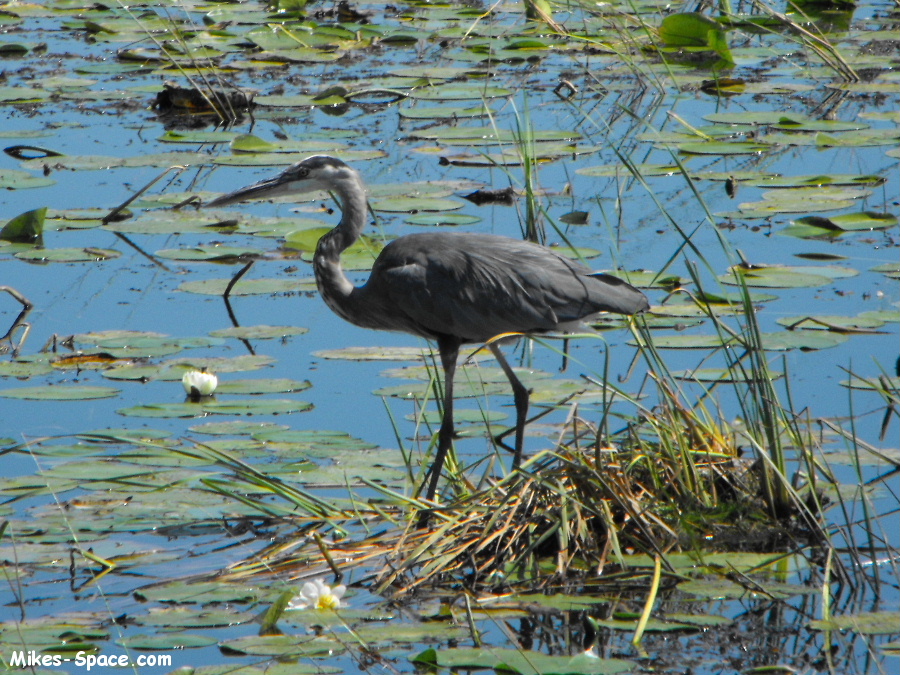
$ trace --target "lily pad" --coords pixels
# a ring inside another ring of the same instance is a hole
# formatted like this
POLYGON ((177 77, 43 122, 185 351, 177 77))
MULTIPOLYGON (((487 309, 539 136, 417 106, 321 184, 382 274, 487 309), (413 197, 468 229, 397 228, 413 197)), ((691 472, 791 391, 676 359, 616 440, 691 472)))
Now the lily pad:
POLYGON ((272 415, 296 413, 308 411, 312 408, 311 404, 299 401, 263 398, 259 399, 217 401, 213 400, 196 402, 149 404, 120 409, 115 412, 130 417, 167 418, 184 418, 201 417, 211 414, 236 415, 272 415))
POLYGON ((428 347, 376 347, 349 347, 333 349, 320 350, 313 352, 313 356, 329 359, 338 359, 356 361, 418 361, 432 353, 428 347))
POLYGON ((279 379, 264 379, 252 380, 248 379, 238 380, 221 380, 216 390, 216 394, 237 394, 252 395, 276 393, 290 393, 305 390, 312 386, 309 381, 300 381, 283 378, 279 379))
POLYGON ((449 671, 456 671, 462 669, 493 669, 499 672, 508 671, 522 675, 545 675, 567 673, 574 673, 588 675, 614 675, 620 673, 632 672, 636 666, 634 662, 622 659, 599 658, 593 655, 579 654, 574 656, 550 655, 531 650, 502 648, 477 648, 457 647, 455 648, 428 649, 412 658, 414 663, 432 667, 438 666, 449 671))
POLYGON ((243 339, 249 340, 264 339, 282 339, 288 337, 307 333, 309 329, 301 327, 289 326, 280 326, 258 325, 257 326, 235 327, 210 331, 210 335, 215 337, 243 339))
POLYGON ((151 635, 129 635, 121 638, 115 643, 127 648, 138 650, 167 650, 206 647, 217 643, 217 639, 210 636, 179 632, 178 634, 166 633, 151 635))
POLYGON ((850 333, 863 332, 870 332, 883 326, 884 322, 874 318, 859 316, 855 317, 831 315, 801 315, 803 316, 783 317, 777 319, 777 323, 790 329, 821 330, 850 333))
POLYGON ((870 231, 890 228, 898 224, 898 218, 892 214, 867 211, 857 213, 843 214, 826 218, 819 216, 809 216, 792 220, 793 225, 841 232, 854 231, 870 231))
POLYGON ((463 203, 455 200, 423 197, 412 197, 408 198, 397 197, 372 200, 371 205, 373 210, 398 213, 412 213, 427 212, 450 211, 457 210, 463 207, 463 203))
POLYGON ((753 265, 733 267, 732 273, 720 276, 719 280, 723 283, 737 286, 739 282, 732 275, 739 275, 743 283, 750 287, 759 288, 795 288, 814 287, 824 285, 833 281, 833 277, 826 274, 824 267, 821 275, 810 270, 815 268, 802 267, 774 266, 753 265))
MULTIPOLYGON (((316 289, 315 280, 311 278, 298 279, 273 278, 269 279, 243 279, 239 281, 231 288, 230 296, 241 296, 311 291, 316 289)), ((184 282, 176 289, 180 291, 206 295, 222 296, 231 280, 232 279, 210 279, 184 282)))
POLYGON ((8 189, 13 190, 46 187, 57 183, 54 179, 42 176, 35 176, 30 173, 13 169, 0 169, 0 189, 8 189))
POLYGON ((220 643, 220 650, 226 654, 234 654, 264 656, 283 658, 316 658, 333 657, 344 652, 345 648, 342 643, 330 638, 305 636, 301 637, 293 635, 273 635, 259 636, 249 635, 242 637, 229 639, 220 643))
POLYGON ((828 620, 812 620, 809 625, 813 630, 830 630, 849 631, 869 635, 887 635, 896 634, 900 628, 900 612, 894 611, 881 611, 879 612, 868 612, 835 616, 828 620))
POLYGON ((38 241, 43 231, 45 219, 47 211, 47 207, 38 208, 21 214, 9 220, 0 230, 0 240, 4 241, 29 243, 38 241))
POLYGON ((264 253, 261 249, 246 247, 232 247, 220 245, 178 249, 164 249, 154 253, 158 257, 181 261, 202 261, 231 262, 244 261, 261 257, 264 253))
POLYGON ((249 435, 267 432, 274 432, 288 430, 290 427, 269 422, 255 422, 240 420, 235 421, 213 422, 193 426, 189 428, 190 432, 213 435, 249 435))
POLYGON ((33 262, 63 262, 67 263, 78 262, 97 262, 117 258, 121 255, 118 251, 98 248, 62 248, 52 249, 38 248, 16 253, 15 257, 33 262))
POLYGON ((31 400, 66 401, 91 400, 95 399, 110 398, 119 394, 121 390, 110 387, 81 385, 47 385, 49 386, 25 387, 0 390, 0 397, 31 400))
POLYGON ((724 156, 735 155, 760 154, 772 150, 772 146, 754 142, 746 141, 738 142, 716 141, 710 141, 708 142, 692 142, 677 144, 677 149, 685 154, 708 155, 724 156))

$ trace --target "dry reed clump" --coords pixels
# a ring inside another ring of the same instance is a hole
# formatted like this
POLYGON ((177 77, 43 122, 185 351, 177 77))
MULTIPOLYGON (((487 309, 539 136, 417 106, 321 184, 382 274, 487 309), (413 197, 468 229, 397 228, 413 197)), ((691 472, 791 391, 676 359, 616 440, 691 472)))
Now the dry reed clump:
MULTIPOLYGON (((451 579, 475 585, 527 585, 530 589, 575 574, 600 575, 608 564, 615 564, 629 553, 663 554, 694 544, 693 538, 684 536, 688 517, 690 531, 704 527, 714 530, 720 514, 735 512, 721 503, 706 507, 701 496, 678 492, 685 483, 674 476, 684 468, 641 450, 586 452, 561 445, 555 452, 542 453, 524 465, 522 471, 433 511, 429 528, 423 529, 412 524, 397 538, 393 538, 383 566, 376 574, 377 586, 405 592, 432 582, 445 583, 451 579)), ((697 460, 693 468, 732 505, 759 502, 746 490, 752 486, 744 462, 719 455, 706 461, 697 460)))

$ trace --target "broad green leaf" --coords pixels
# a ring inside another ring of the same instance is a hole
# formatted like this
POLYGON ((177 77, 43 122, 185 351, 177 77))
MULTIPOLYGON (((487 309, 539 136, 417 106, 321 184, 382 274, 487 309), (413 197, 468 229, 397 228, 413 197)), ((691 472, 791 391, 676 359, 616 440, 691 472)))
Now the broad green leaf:
POLYGON ((226 654, 252 655, 294 659, 301 658, 317 658, 334 657, 344 652, 345 648, 341 642, 325 636, 270 635, 266 636, 247 635, 222 641, 219 646, 221 651, 226 654))
POLYGON ((772 125, 773 128, 781 130, 814 132, 825 131, 831 133, 836 132, 866 129, 870 126, 864 123, 835 120, 812 119, 801 117, 796 118, 785 116, 780 119, 776 124, 772 125))
POLYGON ((117 413, 130 417, 169 418, 184 418, 197 417, 213 414, 240 415, 268 415, 287 414, 307 411, 313 408, 311 404, 299 401, 261 398, 248 400, 211 400, 196 402, 151 404, 119 409, 117 413))
POLYGON ((449 671, 455 672, 461 669, 493 669, 498 672, 510 671, 522 675, 578 674, 591 675, 614 675, 620 673, 632 672, 636 666, 634 662, 622 659, 598 658, 592 655, 578 654, 573 656, 549 655, 540 652, 521 649, 501 648, 479 648, 458 647, 454 648, 428 649, 411 658, 414 663, 423 665, 438 666, 449 671))
POLYGON ((155 255, 161 258, 182 261, 201 261, 232 262, 245 261, 261 257, 265 253, 260 249, 245 247, 235 247, 220 245, 202 246, 192 248, 166 249, 157 251, 155 255))
POLYGON ((699 13, 691 12, 670 14, 662 20, 659 30, 660 39, 667 47, 684 47, 707 48, 717 53, 727 61, 733 61, 729 48, 725 32, 719 23, 699 13))
POLYGON ((217 638, 207 635, 201 635, 180 632, 176 633, 164 633, 153 635, 127 635, 114 642, 129 649, 158 651, 162 650, 183 649, 206 647, 217 643, 217 638))
POLYGON ((900 628, 900 611, 877 611, 875 612, 865 612, 854 614, 846 614, 834 616, 828 620, 814 620, 810 622, 809 627, 814 630, 828 630, 849 631, 869 635, 887 635, 896 634, 900 628))
POLYGON ((724 156, 733 155, 760 154, 771 150, 772 146, 749 141, 710 141, 706 142, 693 142, 681 143, 676 146, 679 151, 687 154, 724 156))
POLYGON ((803 226, 833 231, 870 231, 890 228, 898 224, 898 218, 892 214, 868 211, 844 214, 830 217, 810 216, 799 218, 792 221, 794 225, 803 226))
POLYGON ((0 240, 29 243, 37 241, 42 236, 45 217, 47 212, 47 207, 42 207, 37 209, 20 214, 7 222, 0 231, 0 240))
MULTIPOLYGON (((274 278, 272 279, 241 279, 231 289, 230 295, 237 296, 284 293, 300 291, 311 291, 316 289, 315 280, 311 278, 294 279, 286 278, 274 278)), ((175 289, 184 292, 219 296, 223 295, 232 279, 209 279, 185 282, 175 289)))
MULTIPOLYGON (((57 183, 54 179, 42 176, 35 176, 30 173, 13 169, 0 169, 0 189, 7 189, 11 190, 35 188, 46 187, 57 183)), ((2 236, 2 231, 0 231, 0 238, 7 238, 2 236)))
POLYGON ((88 400, 115 397, 121 390, 110 387, 81 385, 49 385, 47 386, 24 387, 0 390, 0 397, 31 400, 68 401, 88 400))
POLYGON ((290 428, 285 425, 280 425, 268 422, 255 422, 240 420, 235 421, 213 422, 192 426, 188 429, 194 433, 213 435, 250 435, 258 433, 288 430, 290 428))
POLYGON ((455 200, 424 197, 396 197, 371 200, 372 210, 399 213, 409 213, 451 211, 459 209, 464 206, 463 202, 455 200))
POLYGON ((870 332, 883 326, 884 322, 873 318, 841 316, 835 315, 800 315, 802 316, 785 317, 777 318, 777 323, 791 329, 824 330, 853 333, 854 332, 870 332))
POLYGON ((301 327, 289 326, 280 326, 258 325, 257 326, 235 327, 210 331, 210 335, 214 337, 243 339, 246 340, 269 339, 280 339, 288 337, 307 333, 309 329, 301 327))
POLYGON ((279 393, 290 393, 308 389, 312 384, 308 381, 300 381, 283 378, 278 379, 262 379, 252 380, 248 379, 232 380, 220 380, 215 394, 238 394, 249 395, 279 393))
POLYGON ((63 263, 84 262, 98 262, 117 258, 122 254, 118 251, 109 249, 93 248, 60 248, 54 249, 39 248, 31 250, 21 251, 15 254, 17 258, 34 262, 59 262, 63 263))
POLYGON ((719 276, 719 280, 725 284, 738 285, 735 275, 739 275, 741 279, 747 286, 757 288, 796 288, 820 286, 831 282, 833 278, 824 272, 820 274, 812 272, 810 268, 803 268, 783 266, 768 266, 757 265, 749 267, 739 266, 732 268, 731 273, 719 276))
POLYGON ((472 225, 483 220, 478 216, 463 214, 443 212, 427 213, 410 216, 404 220, 407 223, 417 225, 440 226, 457 226, 472 225))

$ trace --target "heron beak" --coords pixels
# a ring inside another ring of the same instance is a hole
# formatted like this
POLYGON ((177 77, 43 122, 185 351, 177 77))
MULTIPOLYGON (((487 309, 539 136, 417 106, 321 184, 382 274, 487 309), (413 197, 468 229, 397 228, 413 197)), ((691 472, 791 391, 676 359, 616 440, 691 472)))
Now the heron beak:
POLYGON ((289 184, 283 180, 281 175, 273 178, 267 179, 218 197, 205 204, 204 207, 216 207, 225 206, 254 199, 261 199, 275 197, 290 193, 289 184))

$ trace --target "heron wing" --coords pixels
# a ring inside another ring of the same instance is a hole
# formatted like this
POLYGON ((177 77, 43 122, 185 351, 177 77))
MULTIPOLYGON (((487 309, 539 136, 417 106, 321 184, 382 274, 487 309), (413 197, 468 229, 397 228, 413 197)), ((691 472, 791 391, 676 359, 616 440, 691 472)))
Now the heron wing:
POLYGON ((360 290, 370 310, 380 313, 390 324, 377 327, 409 331, 428 336, 453 335, 467 341, 483 341, 503 332, 537 332, 554 330, 601 311, 633 313, 647 307, 644 295, 627 284, 607 275, 593 275, 589 269, 542 246, 498 236, 469 234, 425 233, 402 237, 386 247, 375 263, 368 283, 360 290))

